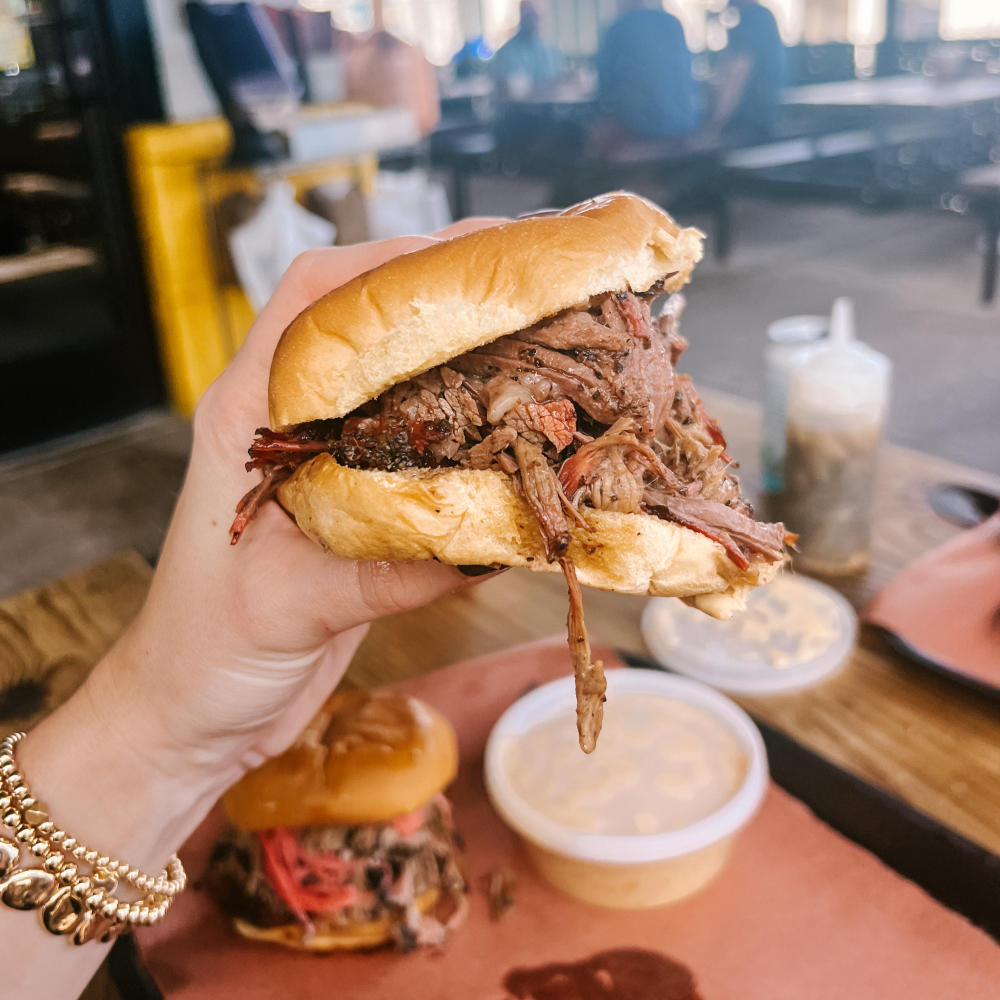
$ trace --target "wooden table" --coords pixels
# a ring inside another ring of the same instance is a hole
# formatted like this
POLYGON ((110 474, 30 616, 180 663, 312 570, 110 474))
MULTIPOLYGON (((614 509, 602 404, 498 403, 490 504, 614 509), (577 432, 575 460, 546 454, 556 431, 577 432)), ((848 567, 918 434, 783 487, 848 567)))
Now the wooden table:
MULTIPOLYGON (((740 699, 749 710, 817 752, 1000 854, 1000 707, 895 655, 871 629, 864 629, 850 664, 834 678, 808 691, 774 697, 740 699)), ((417 611, 375 624, 348 672, 348 683, 369 686, 408 677, 454 661, 563 631, 567 601, 561 577, 517 570, 417 611)), ((69 691, 137 610, 151 573, 134 553, 0 604, 0 686, 21 685, 20 707, 0 697, 0 724, 6 729, 27 720, 24 683, 49 675, 59 679, 59 686, 41 710, 69 691)), ((949 539, 957 530, 935 516, 923 499, 927 487, 941 481, 961 482, 1000 493, 1000 478, 913 451, 887 446, 882 457, 873 560, 868 573, 836 584, 858 608, 915 556, 949 539)), ((591 636, 626 651, 644 652, 638 621, 645 602, 639 598, 587 590, 585 599, 591 636)), ((731 397, 706 393, 707 403, 729 434, 731 452, 742 460, 745 487, 757 482, 758 407, 731 397)))
POLYGON ((1000 99, 1000 77, 987 75, 946 80, 915 75, 900 75, 868 80, 855 80, 808 85, 785 89, 782 95, 782 103, 789 106, 902 109, 946 110, 1000 99))

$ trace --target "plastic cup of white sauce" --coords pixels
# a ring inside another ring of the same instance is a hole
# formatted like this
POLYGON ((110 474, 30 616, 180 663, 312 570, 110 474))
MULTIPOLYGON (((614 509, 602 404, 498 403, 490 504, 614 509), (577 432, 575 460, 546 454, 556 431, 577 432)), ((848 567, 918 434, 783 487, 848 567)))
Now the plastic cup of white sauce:
POLYGON ((609 670, 604 728, 593 755, 585 756, 576 744, 573 679, 565 677, 535 689, 508 708, 491 731, 485 752, 485 780, 488 796, 503 820, 519 835, 538 872, 558 889, 585 902, 609 907, 635 909, 661 906, 694 894, 719 873, 729 857, 734 838, 757 812, 769 785, 766 752, 760 733, 746 713, 723 695, 695 681, 647 669, 609 670))

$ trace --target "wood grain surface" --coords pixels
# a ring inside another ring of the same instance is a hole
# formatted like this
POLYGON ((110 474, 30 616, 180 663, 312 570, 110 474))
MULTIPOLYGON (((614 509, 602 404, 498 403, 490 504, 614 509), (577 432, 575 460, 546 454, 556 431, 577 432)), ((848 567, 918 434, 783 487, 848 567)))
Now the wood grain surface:
POLYGON ((0 729, 6 732, 29 727, 39 718, 46 714, 74 692, 92 667, 137 613, 145 597, 152 570, 139 554, 126 551, 90 568, 0 602, 0 729))

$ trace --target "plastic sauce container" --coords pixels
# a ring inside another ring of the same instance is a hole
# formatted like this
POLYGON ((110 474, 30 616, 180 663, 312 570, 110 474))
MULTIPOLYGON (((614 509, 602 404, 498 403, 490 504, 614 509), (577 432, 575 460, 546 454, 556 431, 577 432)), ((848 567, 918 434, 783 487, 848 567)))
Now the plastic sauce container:
POLYGON ((576 744, 573 678, 567 677, 542 686, 512 705, 500 718, 489 737, 485 757, 486 793, 504 821, 520 836, 535 867, 552 885, 577 899, 602 906, 635 909, 659 906, 687 897, 704 887, 726 864, 734 838, 756 813, 767 790, 768 774, 764 743, 750 718, 725 696, 695 681, 649 670, 621 669, 609 671, 604 726, 595 753, 585 756, 576 744))
POLYGON ((807 357, 810 350, 827 335, 829 328, 829 316, 799 315, 784 318, 769 325, 767 329, 767 345, 764 352, 764 406, 761 454, 764 492, 774 493, 782 490, 785 449, 785 428, 789 374, 807 357))
POLYGON ((877 461, 890 395, 891 364, 886 357, 854 338, 854 310, 849 299, 840 298, 834 303, 829 339, 791 372, 788 388, 783 493, 774 499, 776 514, 799 536, 794 563, 796 568, 827 575, 847 575, 864 569, 869 559, 877 461))

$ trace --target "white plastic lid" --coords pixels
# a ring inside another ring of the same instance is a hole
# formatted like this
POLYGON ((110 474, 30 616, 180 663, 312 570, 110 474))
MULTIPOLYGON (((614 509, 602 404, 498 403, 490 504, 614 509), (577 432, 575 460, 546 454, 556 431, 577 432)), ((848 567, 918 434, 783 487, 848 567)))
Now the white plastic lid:
POLYGON ((531 729, 557 716, 565 718, 568 725, 573 725, 575 698, 573 677, 567 676, 537 688, 513 704, 503 713, 491 732, 486 745, 484 771, 487 794, 502 819, 522 837, 556 853, 581 860, 621 864, 646 863, 684 856, 736 833, 753 817, 763 800, 768 784, 767 756, 762 737, 749 716, 730 700, 703 684, 654 670, 625 668, 607 671, 607 700, 629 693, 676 700, 704 711, 726 727, 747 756, 747 771, 737 791, 723 806, 697 822, 681 828, 653 834, 597 834, 578 830, 553 820, 524 800, 516 791, 508 775, 505 760, 509 747, 531 729))
POLYGON ((827 334, 830 323, 829 317, 825 316, 804 314, 781 318, 767 326, 767 339, 774 344, 789 345, 794 345, 814 342, 822 338, 827 334))
POLYGON ((813 579, 785 571, 772 582, 749 593, 747 608, 727 621, 716 620, 673 598, 653 598, 646 604, 641 623, 643 637, 654 658, 664 666, 734 694, 770 694, 806 688, 833 674, 848 658, 855 644, 858 617, 848 602, 833 589, 813 579))
POLYGON ((891 372, 891 364, 888 358, 855 338, 853 305, 850 299, 840 298, 835 301, 831 317, 829 338, 810 352, 807 358, 790 375, 788 395, 788 416, 807 426, 822 425, 827 422, 837 423, 838 419, 863 417, 874 421, 880 419, 887 405, 891 372))

